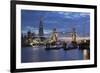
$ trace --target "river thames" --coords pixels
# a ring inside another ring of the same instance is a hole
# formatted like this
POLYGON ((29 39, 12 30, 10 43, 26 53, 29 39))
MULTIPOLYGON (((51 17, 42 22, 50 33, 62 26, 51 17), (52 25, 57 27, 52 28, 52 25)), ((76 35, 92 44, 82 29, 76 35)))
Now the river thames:
POLYGON ((84 60, 84 52, 85 54, 84 50, 80 50, 79 48, 67 50, 62 49, 64 48, 59 49, 47 50, 42 46, 37 47, 33 48, 35 47, 22 47, 21 54, 21 62, 23 63, 36 62, 40 62, 55 61, 66 61, 71 60, 69 61, 76 60, 84 60))

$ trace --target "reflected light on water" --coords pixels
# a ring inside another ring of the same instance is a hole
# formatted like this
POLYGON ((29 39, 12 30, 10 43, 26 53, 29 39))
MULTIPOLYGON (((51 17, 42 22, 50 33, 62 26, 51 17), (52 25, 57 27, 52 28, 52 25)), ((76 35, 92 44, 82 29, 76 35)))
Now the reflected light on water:
POLYGON ((79 48, 68 50, 64 50, 63 48, 55 50, 45 50, 45 48, 43 47, 23 47, 21 53, 22 51, 21 56, 21 61, 22 63, 33 62, 39 62, 54 61, 60 61, 75 60, 85 60, 89 59, 89 51, 85 49, 83 50, 79 50, 79 48))
POLYGON ((85 60, 89 59, 89 51, 86 49, 84 49, 83 52, 83 59, 85 60))

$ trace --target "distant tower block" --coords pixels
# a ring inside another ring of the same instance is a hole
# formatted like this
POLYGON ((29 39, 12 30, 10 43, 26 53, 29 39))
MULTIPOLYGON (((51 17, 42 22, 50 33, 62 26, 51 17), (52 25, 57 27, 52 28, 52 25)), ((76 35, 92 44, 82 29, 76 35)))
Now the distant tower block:
POLYGON ((76 29, 74 27, 72 30, 72 41, 75 42, 76 42, 76 29))
POLYGON ((43 37, 44 36, 43 25, 42 20, 40 18, 39 30, 39 37, 43 37))

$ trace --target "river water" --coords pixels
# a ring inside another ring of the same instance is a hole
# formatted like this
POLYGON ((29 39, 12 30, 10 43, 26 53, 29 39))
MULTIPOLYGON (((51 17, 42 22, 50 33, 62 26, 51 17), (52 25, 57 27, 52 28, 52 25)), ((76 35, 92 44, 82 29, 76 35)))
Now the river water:
POLYGON ((63 48, 56 50, 58 49, 54 50, 45 50, 45 48, 41 46, 39 47, 34 47, 36 48, 32 47, 22 47, 21 54, 21 62, 23 63, 36 62, 40 62, 55 61, 60 61, 75 60, 83 60, 84 58, 84 54, 83 50, 80 50, 79 48, 68 50, 64 50, 63 48))

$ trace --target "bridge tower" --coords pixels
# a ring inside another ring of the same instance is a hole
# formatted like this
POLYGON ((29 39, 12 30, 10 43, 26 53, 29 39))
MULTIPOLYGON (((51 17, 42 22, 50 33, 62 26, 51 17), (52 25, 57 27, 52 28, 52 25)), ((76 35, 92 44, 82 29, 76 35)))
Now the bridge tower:
POLYGON ((76 42, 76 29, 74 27, 72 30, 72 41, 75 42, 76 42))
POLYGON ((56 43, 58 39, 58 35, 55 27, 53 30, 53 32, 51 38, 51 42, 55 42, 56 43))

